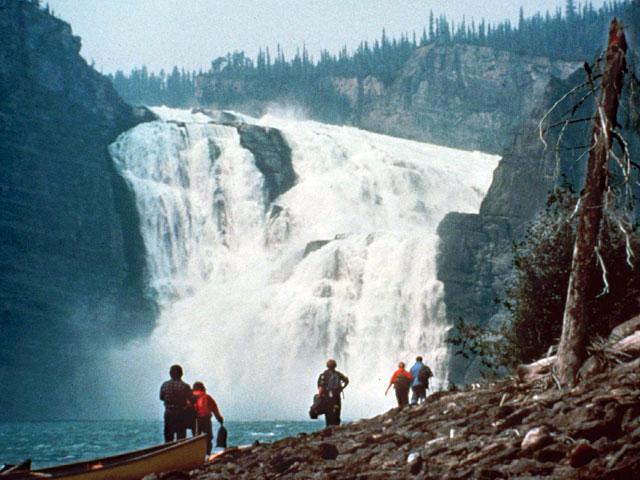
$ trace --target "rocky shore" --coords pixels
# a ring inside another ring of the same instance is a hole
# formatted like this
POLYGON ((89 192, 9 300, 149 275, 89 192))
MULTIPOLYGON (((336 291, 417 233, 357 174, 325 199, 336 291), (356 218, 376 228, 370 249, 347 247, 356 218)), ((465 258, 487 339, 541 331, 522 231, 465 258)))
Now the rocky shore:
POLYGON ((522 383, 514 378, 475 386, 464 391, 434 392, 423 405, 392 410, 376 417, 306 435, 302 434, 270 444, 256 444, 250 447, 230 449, 201 471, 192 472, 190 477, 202 480, 223 479, 402 479, 406 478, 439 479, 473 478, 478 479, 525 479, 548 478, 579 479, 631 479, 640 476, 640 358, 635 358, 592 377, 571 390, 561 390, 548 382, 522 383))

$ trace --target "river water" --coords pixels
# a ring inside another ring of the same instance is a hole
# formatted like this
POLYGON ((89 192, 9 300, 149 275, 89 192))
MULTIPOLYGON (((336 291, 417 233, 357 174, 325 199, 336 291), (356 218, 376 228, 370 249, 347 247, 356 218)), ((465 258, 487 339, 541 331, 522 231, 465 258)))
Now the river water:
MULTIPOLYGON (((106 421, 98 421, 13 422, 0 423, 0 464, 6 463, 13 464, 30 458, 36 468, 97 458, 143 448, 163 442, 162 427, 162 420, 128 420, 106 421)), ((228 433, 228 446, 248 445, 257 442, 270 442, 302 432, 310 433, 324 427, 324 421, 229 421, 224 423, 228 433)), ((218 428, 214 421, 216 432, 218 428)))

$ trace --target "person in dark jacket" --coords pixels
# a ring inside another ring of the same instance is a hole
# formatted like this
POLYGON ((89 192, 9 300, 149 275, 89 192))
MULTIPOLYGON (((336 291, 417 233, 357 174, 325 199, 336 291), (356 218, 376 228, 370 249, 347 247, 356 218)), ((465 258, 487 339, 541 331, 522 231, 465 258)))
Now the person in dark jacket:
POLYGON ((341 421, 341 391, 348 385, 349 381, 348 377, 336 370, 337 364, 335 360, 331 359, 326 362, 327 369, 319 376, 317 384, 319 394, 325 403, 325 420, 326 426, 340 425, 341 421))
POLYGON ((413 380, 412 374, 405 370, 405 366, 404 362, 399 362, 397 370, 393 374, 390 380, 390 382, 385 392, 385 396, 391 387, 394 386, 397 401, 399 407, 403 407, 409 404, 408 396, 411 384, 413 380))
POLYGON ((191 402, 192 394, 190 386, 182 381, 183 370, 180 365, 172 365, 169 372, 171 379, 163 383, 160 389, 160 400, 164 402, 165 409, 164 418, 164 434, 165 442, 170 442, 177 439, 184 439, 186 436, 186 417, 189 409, 192 409, 191 402))
POLYGON ((193 386, 193 404, 195 409, 196 419, 196 428, 195 433, 196 435, 204 433, 207 435, 207 454, 211 454, 213 434, 211 418, 212 414, 220 424, 223 424, 224 420, 214 399, 206 393, 206 388, 202 382, 195 382, 193 386))

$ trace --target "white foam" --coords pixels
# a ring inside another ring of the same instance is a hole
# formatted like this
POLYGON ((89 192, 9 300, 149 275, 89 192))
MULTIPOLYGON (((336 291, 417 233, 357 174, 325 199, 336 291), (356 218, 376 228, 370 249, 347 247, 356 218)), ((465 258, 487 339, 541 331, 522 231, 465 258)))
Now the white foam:
MULTIPOLYGON (((114 366, 135 364, 135 388, 142 393, 139 409, 160 408, 156 390, 171 363, 182 362, 188 380, 203 380, 216 397, 226 418, 228 413, 238 418, 305 418, 318 375, 329 357, 337 358, 339 369, 351 377, 344 404, 344 417, 351 418, 373 415, 393 405, 395 400, 382 394, 398 360, 409 362, 421 353, 442 383, 447 379, 444 309, 441 284, 436 278, 437 224, 450 211, 477 212, 499 157, 408 141, 351 128, 268 116, 258 120, 261 125, 279 128, 291 147, 297 181, 294 187, 274 201, 284 210, 270 219, 262 177, 250 152, 242 148, 235 128, 208 124, 197 114, 164 108, 154 110, 164 121, 143 124, 122 135, 110 148, 115 164, 134 191, 142 221, 142 234, 148 253, 149 287, 162 309, 156 328, 150 339, 113 354, 114 366), (314 240, 332 240, 304 257, 305 246, 314 240), (212 152, 218 147, 221 157, 213 159, 212 152)), ((134 388, 121 379, 114 383, 122 396, 134 388)))

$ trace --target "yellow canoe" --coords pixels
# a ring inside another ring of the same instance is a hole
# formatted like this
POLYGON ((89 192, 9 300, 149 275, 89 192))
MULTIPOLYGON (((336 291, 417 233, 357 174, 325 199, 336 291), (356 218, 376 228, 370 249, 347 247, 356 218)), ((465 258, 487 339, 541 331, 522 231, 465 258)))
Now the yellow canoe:
POLYGON ((206 435, 200 435, 195 437, 155 446, 140 450, 94 460, 68 464, 36 470, 0 474, 0 480, 11 480, 45 478, 72 480, 107 480, 111 479, 126 480, 138 480, 149 474, 176 471, 186 472, 204 465, 206 453, 206 435))

